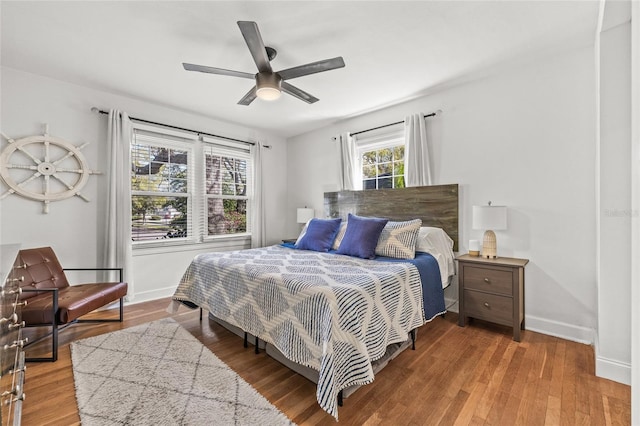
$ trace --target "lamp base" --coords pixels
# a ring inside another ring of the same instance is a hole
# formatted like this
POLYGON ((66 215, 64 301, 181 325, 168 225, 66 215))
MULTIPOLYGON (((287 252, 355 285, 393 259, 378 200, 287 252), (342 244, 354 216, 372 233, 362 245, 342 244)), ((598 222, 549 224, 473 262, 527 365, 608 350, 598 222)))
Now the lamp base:
POLYGON ((497 245, 496 236, 494 232, 490 230, 486 230, 484 234, 483 240, 482 255, 483 258, 497 258, 497 245))

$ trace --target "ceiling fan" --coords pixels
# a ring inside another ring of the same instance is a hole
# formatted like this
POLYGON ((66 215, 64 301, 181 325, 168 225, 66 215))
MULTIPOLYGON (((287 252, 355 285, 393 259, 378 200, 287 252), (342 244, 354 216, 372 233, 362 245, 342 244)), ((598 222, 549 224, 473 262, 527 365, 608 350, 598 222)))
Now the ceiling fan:
POLYGON ((265 46, 256 23, 249 21, 237 21, 238 25, 258 69, 258 73, 254 74, 243 72, 187 63, 183 63, 184 70, 207 73, 225 75, 251 79, 255 79, 256 85, 237 103, 241 105, 248 105, 257 97, 267 100, 274 100, 280 97, 282 91, 310 104, 318 101, 319 99, 304 91, 290 84, 286 80, 321 72, 344 67, 345 63, 342 57, 323 60, 274 72, 269 62, 274 59, 277 53, 275 49, 265 46))

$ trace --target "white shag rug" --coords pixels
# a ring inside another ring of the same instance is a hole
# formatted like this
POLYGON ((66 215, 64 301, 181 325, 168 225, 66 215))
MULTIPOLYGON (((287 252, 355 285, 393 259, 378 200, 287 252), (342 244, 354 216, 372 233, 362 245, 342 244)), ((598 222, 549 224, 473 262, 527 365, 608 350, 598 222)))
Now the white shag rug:
POLYGON ((77 401, 83 426, 105 425, 293 425, 290 420, 211 352, 198 340, 171 318, 167 318, 138 326, 78 341, 70 344, 77 401))

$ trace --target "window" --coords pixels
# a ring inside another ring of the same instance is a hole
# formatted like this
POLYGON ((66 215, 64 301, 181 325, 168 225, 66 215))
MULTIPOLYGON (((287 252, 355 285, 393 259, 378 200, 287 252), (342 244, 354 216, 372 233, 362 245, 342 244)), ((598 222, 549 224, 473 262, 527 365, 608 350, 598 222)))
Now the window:
POLYGON ((188 228, 192 187, 190 173, 192 166, 192 149, 186 141, 164 135, 155 134, 136 129, 131 149, 132 237, 132 241, 145 241, 169 238, 189 238, 191 233, 188 228))
POLYGON ((383 134, 366 138, 357 139, 359 158, 361 166, 362 185, 362 189, 405 188, 404 172, 404 154, 405 150, 403 133, 403 131, 383 134))
POLYGON ((131 152, 132 240, 137 244, 180 242, 201 242, 215 237, 244 234, 249 235, 250 230, 249 218, 251 187, 251 159, 248 147, 233 145, 213 138, 202 140, 188 134, 177 136, 169 129, 165 135, 160 127, 150 131, 142 127, 135 128, 131 152))
POLYGON ((207 143, 204 148, 205 154, 206 209, 207 213, 206 236, 235 234, 247 232, 248 194, 248 185, 250 173, 250 160, 248 151, 233 149, 226 146, 207 143))

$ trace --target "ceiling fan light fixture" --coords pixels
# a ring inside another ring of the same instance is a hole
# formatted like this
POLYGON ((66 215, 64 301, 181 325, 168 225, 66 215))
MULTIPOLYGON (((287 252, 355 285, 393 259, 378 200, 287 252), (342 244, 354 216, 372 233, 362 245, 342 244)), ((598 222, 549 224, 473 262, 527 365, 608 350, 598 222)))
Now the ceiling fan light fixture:
POLYGON ((256 93, 258 98, 265 100, 271 101, 280 98, 281 94, 280 90, 270 87, 262 87, 257 89, 256 93))
POLYGON ((252 21, 237 21, 238 25, 257 68, 258 74, 187 63, 183 63, 183 68, 188 71, 192 71, 237 77, 255 80, 256 84, 236 103, 240 105, 248 106, 257 98, 271 101, 279 98, 283 92, 309 104, 316 103, 319 99, 291 84, 288 80, 335 69, 345 67, 343 57, 337 57, 309 63, 278 71, 274 71, 270 63, 276 56, 276 50, 264 44, 257 23, 252 21))
POLYGON ((256 95, 261 99, 270 101, 278 99, 281 95, 281 88, 282 78, 278 74, 274 73, 257 73, 256 76, 256 95))

